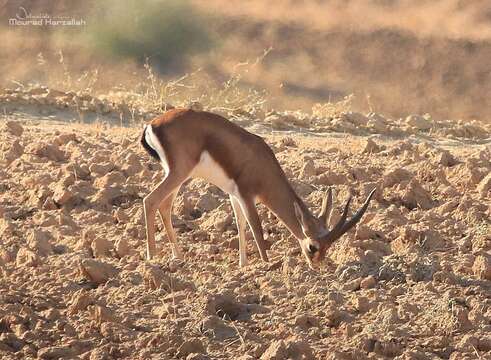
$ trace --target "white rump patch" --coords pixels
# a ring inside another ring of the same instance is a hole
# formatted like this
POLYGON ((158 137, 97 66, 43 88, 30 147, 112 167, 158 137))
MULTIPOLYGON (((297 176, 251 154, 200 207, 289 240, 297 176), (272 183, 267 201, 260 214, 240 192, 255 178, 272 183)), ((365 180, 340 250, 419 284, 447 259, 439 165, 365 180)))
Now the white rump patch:
POLYGON ((165 174, 169 174, 169 166, 167 157, 165 152, 159 140, 153 131, 152 126, 150 125, 146 125, 145 132, 145 140, 149 146, 157 152, 161 161, 165 174))

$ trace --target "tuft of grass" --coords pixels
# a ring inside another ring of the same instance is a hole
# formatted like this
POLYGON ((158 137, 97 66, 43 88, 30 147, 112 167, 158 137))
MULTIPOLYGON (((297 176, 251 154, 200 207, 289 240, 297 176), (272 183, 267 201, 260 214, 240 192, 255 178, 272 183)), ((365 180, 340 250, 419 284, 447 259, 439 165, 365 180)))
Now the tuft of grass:
POLYGON ((337 117, 342 114, 352 111, 352 107, 353 103, 355 97, 353 93, 344 97, 343 100, 336 102, 319 103, 315 104, 312 108, 312 114, 317 117, 322 118, 333 118, 337 117))

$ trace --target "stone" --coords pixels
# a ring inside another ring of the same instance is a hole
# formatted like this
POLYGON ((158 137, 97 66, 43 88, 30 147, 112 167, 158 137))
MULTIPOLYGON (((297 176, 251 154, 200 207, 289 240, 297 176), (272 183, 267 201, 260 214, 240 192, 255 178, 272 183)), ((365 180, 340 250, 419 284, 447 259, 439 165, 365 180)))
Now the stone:
POLYGON ((95 257, 107 257, 111 255, 111 251, 113 247, 113 244, 108 240, 104 237, 97 237, 92 241, 91 248, 93 253, 95 257))
POLYGON ((19 122, 13 121, 8 121, 5 125, 8 132, 13 135, 19 137, 21 136, 24 130, 22 126, 19 122))
POLYGON ((367 297, 363 296, 358 296, 355 300, 354 305, 358 312, 362 314, 365 313, 370 309, 370 305, 369 300, 367 297))
POLYGON ((360 284, 360 288, 363 289, 369 289, 375 287, 376 283, 376 279, 371 275, 370 275, 365 278, 361 280, 360 284))
POLYGON ((420 115, 409 115, 406 119, 406 124, 418 130, 429 130, 432 126, 432 125, 431 121, 420 115))
POLYGON ((106 306, 97 305, 90 307, 90 312, 92 316, 92 317, 96 322, 96 323, 100 325, 104 322, 117 322, 117 319, 113 311, 106 307, 106 306))
POLYGON ((448 150, 445 150, 441 152, 437 157, 438 164, 442 165, 446 167, 451 167, 457 164, 458 162, 448 150))
POLYGON ((55 162, 61 162, 66 160, 66 157, 64 152, 55 144, 38 143, 34 146, 33 153, 38 156, 46 158, 55 162))
POLYGON ((491 280, 491 255, 487 254, 484 254, 477 256, 474 261, 472 268, 474 275, 478 278, 487 280, 491 280))
POLYGON ((193 339, 187 340, 183 342, 181 346, 179 347, 177 355, 178 358, 182 358, 186 357, 190 354, 195 353, 204 353, 205 349, 203 344, 200 339, 195 338, 193 339))
POLYGON ((61 146, 65 145, 69 142, 72 141, 77 142, 77 139, 75 133, 65 133, 57 136, 53 141, 56 145, 61 146))
POLYGON ((115 168, 114 164, 108 162, 100 164, 98 163, 91 164, 89 167, 89 170, 91 174, 97 176, 97 177, 101 177, 106 175, 115 168))
POLYGON ((489 172, 479 183, 477 187, 477 190, 481 197, 483 198, 487 197, 491 189, 491 172, 489 172))
POLYGON ((50 233, 45 231, 40 230, 37 230, 30 232, 27 239, 29 247, 34 251, 40 256, 47 256, 53 253, 53 248, 50 242, 51 237, 50 233))
POLYGON ((422 186, 416 179, 413 179, 405 189, 402 197, 402 201, 405 207, 411 210, 419 207, 419 208, 427 210, 432 208, 435 204, 430 193, 425 189, 422 186))
POLYGON ((66 205, 74 198, 74 194, 70 191, 64 187, 60 185, 58 185, 55 189, 53 195, 53 200, 57 205, 61 207, 66 205))
POLYGON ((171 275, 158 267, 153 265, 144 264, 141 269, 143 277, 146 287, 153 290, 162 288, 164 291, 171 292, 179 291, 188 289, 193 291, 195 288, 194 284, 190 282, 182 280, 177 277, 171 277, 171 275))
POLYGON ((224 320, 217 316, 213 315, 207 317, 201 322, 200 327, 203 333, 219 341, 222 341, 229 338, 236 337, 237 333, 235 329, 231 326, 227 325, 227 324, 224 320))
POLYGON ((98 285, 102 284, 106 282, 111 278, 113 278, 118 274, 118 270, 113 266, 107 263, 99 261, 92 259, 85 259, 80 262, 79 267, 82 275, 92 282, 98 285))
POLYGON ((311 159, 307 159, 309 160, 306 160, 301 170, 300 175, 303 178, 309 178, 316 175, 316 169, 314 163, 315 162, 311 159))
POLYGON ((122 237, 118 239, 115 245, 115 251, 117 255, 117 256, 121 258, 130 254, 130 247, 126 238, 124 237, 122 237))
POLYGON ((34 252, 26 248, 20 248, 18 252, 17 251, 16 261, 16 265, 19 267, 27 266, 30 267, 34 267, 39 266, 41 262, 39 256, 34 252))
POLYGON ((223 294, 216 294, 211 296, 207 299, 206 308, 207 312, 211 315, 217 315, 223 318, 232 320, 236 320, 240 318, 243 313, 248 313, 245 305, 236 301, 236 300, 229 295, 223 294))
POLYGON ((303 314, 299 315, 295 318, 294 323, 295 325, 305 329, 313 327, 318 327, 319 325, 319 321, 316 317, 306 314, 303 314))
POLYGON ((79 311, 83 311, 87 309, 89 305, 93 304, 94 300, 90 294, 85 290, 79 290, 73 295, 68 308, 68 313, 72 315, 73 315, 79 312, 79 311))
POLYGON ((206 193, 200 197, 197 203, 196 202, 196 207, 204 211, 211 211, 218 207, 219 206, 219 202, 212 194, 208 193, 206 193))
POLYGON ((288 355, 285 343, 283 340, 276 340, 278 341, 273 341, 271 344, 262 355, 260 358, 262 360, 284 360, 288 359, 288 355))
POLYGON ((389 169, 383 176, 383 183, 384 187, 391 187, 395 185, 400 184, 403 182, 410 181, 414 176, 412 173, 407 170, 403 168, 397 168, 393 169, 389 169))
POLYGON ((276 114, 274 114, 266 117, 264 120, 267 124, 271 124, 271 127, 276 130, 284 130, 290 128, 289 124, 285 121, 284 117, 281 116, 276 114))
POLYGON ((75 353, 73 349, 68 345, 63 345, 65 346, 58 346, 46 347, 39 350, 38 351, 37 355, 39 359, 44 359, 48 360, 57 359, 65 359, 74 357, 75 353))
POLYGON ((380 151, 381 151, 381 147, 377 144, 372 139, 368 138, 362 151, 362 153, 368 153, 366 154, 376 153, 380 151))

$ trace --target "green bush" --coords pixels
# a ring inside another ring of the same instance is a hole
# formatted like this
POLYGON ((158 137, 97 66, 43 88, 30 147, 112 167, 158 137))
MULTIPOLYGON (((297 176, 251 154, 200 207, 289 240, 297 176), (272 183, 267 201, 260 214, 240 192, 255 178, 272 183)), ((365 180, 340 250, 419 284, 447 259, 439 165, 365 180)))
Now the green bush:
POLYGON ((110 0, 101 3, 89 24, 89 33, 90 45, 95 47, 97 51, 113 56, 133 59, 142 63, 149 59, 150 63, 158 69, 165 72, 172 65, 178 65, 185 61, 187 55, 207 50, 211 45, 211 38, 207 30, 206 19, 198 13, 185 0, 163 0, 159 1, 145 0, 114 1, 110 0))

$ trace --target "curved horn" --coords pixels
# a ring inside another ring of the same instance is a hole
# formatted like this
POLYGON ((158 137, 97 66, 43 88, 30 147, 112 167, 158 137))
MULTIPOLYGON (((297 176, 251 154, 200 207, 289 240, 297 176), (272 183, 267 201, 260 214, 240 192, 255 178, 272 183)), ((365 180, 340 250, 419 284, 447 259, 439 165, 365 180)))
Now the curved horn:
POLYGON ((357 223, 358 223, 366 211, 368 207, 370 201, 374 194, 377 189, 373 189, 370 193, 362 206, 353 216, 350 220, 346 221, 349 205, 351 200, 351 196, 348 200, 344 208, 343 213, 340 219, 330 232, 324 237, 324 241, 332 242, 336 240, 348 231, 357 223))
POLYGON ((329 187, 326 195, 323 201, 322 205, 322 209, 319 216, 320 220, 328 227, 329 226, 329 222, 332 209, 333 199, 332 189, 333 188, 329 187))

